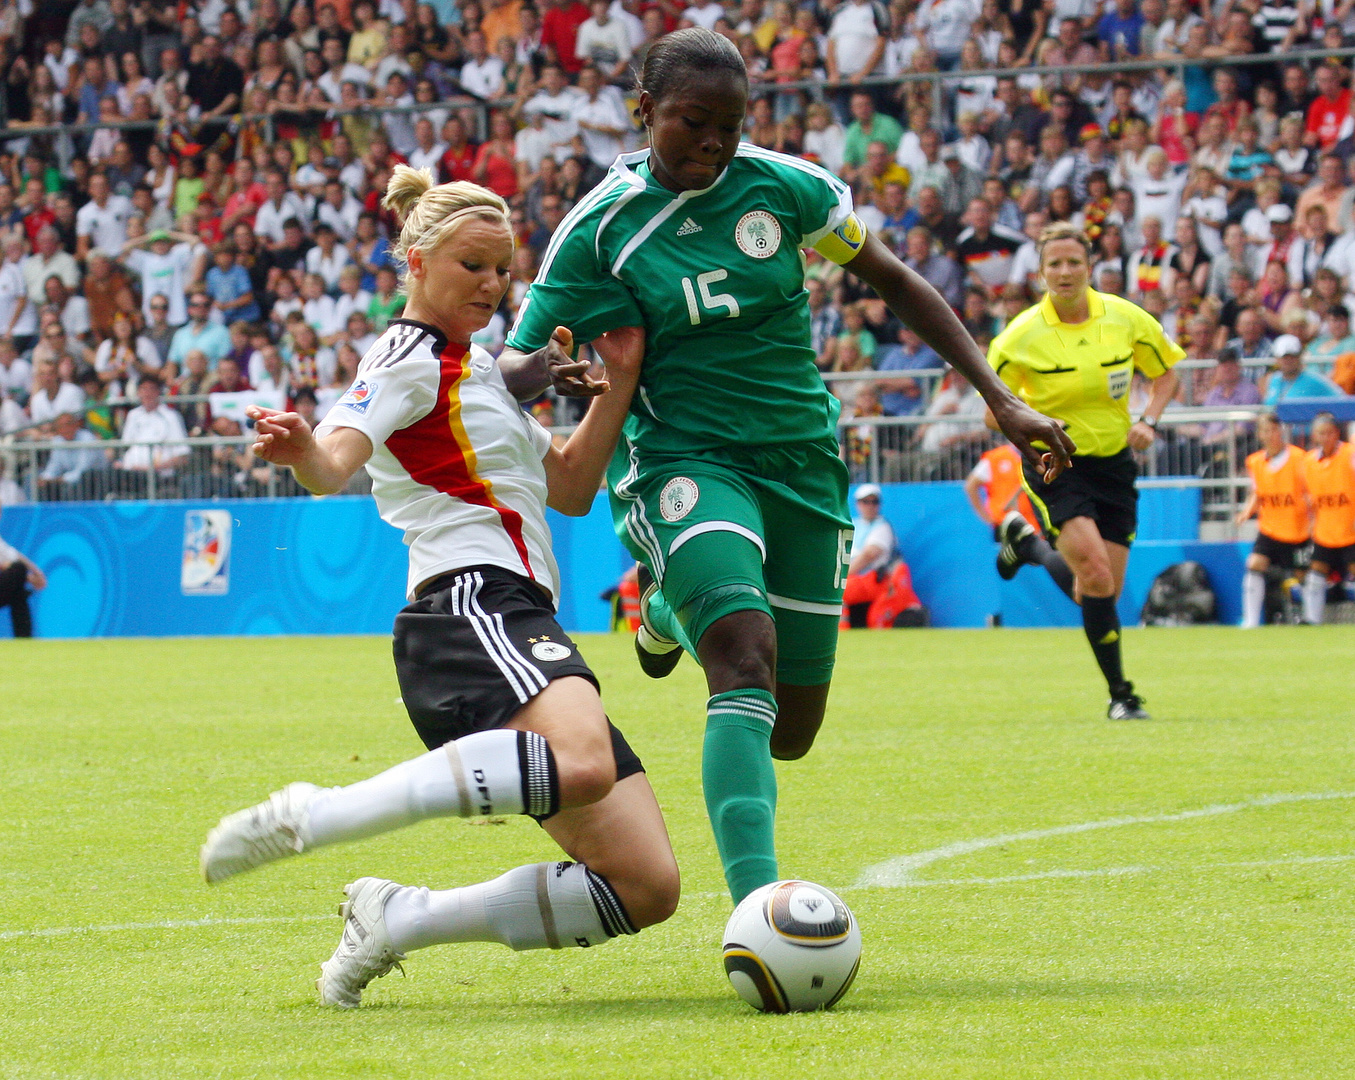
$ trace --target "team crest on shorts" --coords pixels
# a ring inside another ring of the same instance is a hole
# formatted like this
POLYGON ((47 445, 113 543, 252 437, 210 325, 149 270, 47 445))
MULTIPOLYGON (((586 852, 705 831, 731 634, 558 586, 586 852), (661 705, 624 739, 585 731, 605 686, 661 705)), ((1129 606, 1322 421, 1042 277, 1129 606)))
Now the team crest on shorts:
POLYGON ((775 216, 766 211, 756 210, 745 214, 739 221, 735 230, 736 243, 745 254, 756 259, 766 259, 775 254, 779 248, 782 236, 781 226, 775 216))
POLYGON ((699 489, 695 481, 686 477, 676 477, 665 484, 660 495, 659 506, 662 517, 669 522, 675 522, 684 518, 694 507, 699 497, 699 489))
POLYGON ((552 641, 542 640, 533 645, 531 651, 533 656, 538 660, 545 662, 553 662, 562 660, 571 655, 571 651, 568 647, 552 641))

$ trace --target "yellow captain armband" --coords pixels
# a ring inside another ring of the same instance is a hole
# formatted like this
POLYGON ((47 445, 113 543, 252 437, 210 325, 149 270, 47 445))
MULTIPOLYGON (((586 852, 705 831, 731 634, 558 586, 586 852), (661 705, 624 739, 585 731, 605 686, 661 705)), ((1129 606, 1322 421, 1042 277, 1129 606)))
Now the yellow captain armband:
POLYGON ((839 227, 824 236, 814 245, 814 249, 831 261, 839 265, 845 265, 853 260, 863 248, 867 233, 866 226, 853 212, 839 227))

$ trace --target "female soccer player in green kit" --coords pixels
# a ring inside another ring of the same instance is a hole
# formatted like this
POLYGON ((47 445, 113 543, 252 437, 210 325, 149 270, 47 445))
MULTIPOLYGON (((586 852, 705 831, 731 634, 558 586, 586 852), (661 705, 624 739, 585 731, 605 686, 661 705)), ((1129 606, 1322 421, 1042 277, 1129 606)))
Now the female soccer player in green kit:
POLYGON ((854 216, 849 187, 815 164, 740 142, 748 96, 747 72, 735 46, 717 34, 694 27, 660 38, 644 60, 638 109, 652 149, 623 156, 556 229, 500 361, 512 367, 549 342, 557 325, 588 342, 611 328, 644 326, 647 344, 640 382, 608 479, 618 536, 641 564, 645 591, 637 648, 647 674, 667 675, 685 647, 705 670, 710 695, 702 760, 705 799, 733 900, 778 878, 773 832, 776 785, 772 759, 798 759, 809 751, 825 714, 852 532, 846 468, 839 457, 835 429, 839 408, 814 366, 801 249, 814 247, 871 285, 893 310, 978 388, 1011 441, 1052 476, 1062 468, 1074 446, 1057 424, 1028 408, 1002 384, 942 297, 896 259, 854 216))

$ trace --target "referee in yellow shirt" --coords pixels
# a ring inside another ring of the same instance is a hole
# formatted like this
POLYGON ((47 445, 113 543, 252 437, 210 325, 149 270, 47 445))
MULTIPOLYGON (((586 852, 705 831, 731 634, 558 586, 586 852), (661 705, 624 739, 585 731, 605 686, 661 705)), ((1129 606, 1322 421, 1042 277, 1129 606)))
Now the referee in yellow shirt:
MULTIPOLYGON (((1046 227, 1038 242, 1039 270, 1048 291, 1041 302, 1016 317, 991 345, 988 361, 1006 384, 1035 410, 1059 420, 1078 448, 1071 468, 1048 482, 1026 465, 1023 484, 1048 536, 1074 573, 1086 635, 1110 689, 1109 719, 1149 719, 1140 698, 1122 672, 1119 618, 1115 609, 1137 523, 1136 467, 1130 450, 1144 450, 1154 443, 1156 423, 1179 385, 1172 366, 1186 355, 1151 315, 1119 296, 1090 289, 1091 247, 1083 232, 1066 222, 1046 227), (1149 402, 1138 420, 1131 418, 1127 401, 1135 368, 1153 381, 1149 402)), ((1027 523, 1004 522, 1004 541, 1020 555, 1038 540, 1027 523)))

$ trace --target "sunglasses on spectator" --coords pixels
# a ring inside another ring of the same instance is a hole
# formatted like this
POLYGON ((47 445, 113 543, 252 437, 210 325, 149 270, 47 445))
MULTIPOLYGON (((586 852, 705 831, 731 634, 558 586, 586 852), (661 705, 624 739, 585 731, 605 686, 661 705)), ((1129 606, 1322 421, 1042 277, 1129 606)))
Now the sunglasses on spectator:
POLYGON ((151 310, 168 311, 168 303, 152 303, 150 306, 151 310))

